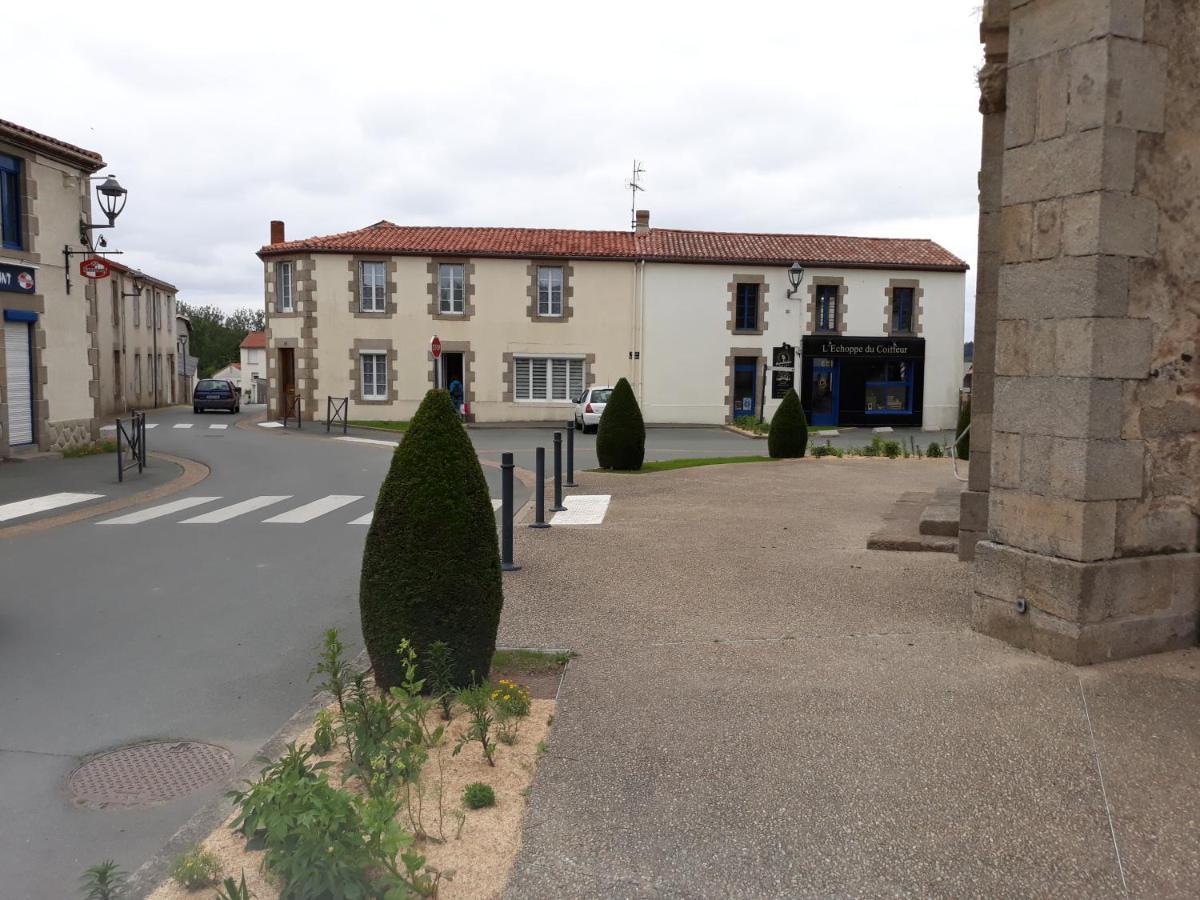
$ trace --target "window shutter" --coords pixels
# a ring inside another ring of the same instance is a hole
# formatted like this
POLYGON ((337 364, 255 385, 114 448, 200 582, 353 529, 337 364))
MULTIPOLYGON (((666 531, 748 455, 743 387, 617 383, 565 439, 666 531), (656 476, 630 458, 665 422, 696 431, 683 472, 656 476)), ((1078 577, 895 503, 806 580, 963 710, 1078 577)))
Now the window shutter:
POLYGON ((531 360, 527 358, 518 358, 514 362, 516 376, 515 381, 515 399, 520 400, 527 400, 531 399, 531 382, 530 377, 531 365, 531 360))
POLYGON ((579 359, 574 359, 569 361, 570 370, 569 377, 569 392, 568 399, 579 396, 583 392, 584 386, 584 361, 579 359))
POLYGON ((552 394, 551 399, 558 400, 563 400, 567 399, 568 371, 569 360, 564 359, 551 360, 553 364, 552 377, 552 394))
POLYGON ((548 361, 545 359, 531 359, 532 375, 532 388, 531 395, 532 399, 546 399, 547 395, 547 369, 548 361))

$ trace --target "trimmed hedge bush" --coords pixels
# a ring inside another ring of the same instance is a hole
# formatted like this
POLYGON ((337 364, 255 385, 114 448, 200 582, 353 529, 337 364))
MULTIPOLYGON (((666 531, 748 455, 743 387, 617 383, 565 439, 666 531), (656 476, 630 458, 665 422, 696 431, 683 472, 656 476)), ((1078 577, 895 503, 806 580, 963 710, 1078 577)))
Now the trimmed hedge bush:
POLYGON ((596 441, 596 450, 600 468, 619 470, 639 470, 643 465, 645 446, 645 425, 635 396, 627 380, 622 377, 616 384, 601 416, 596 441))
POLYGON ((958 458, 969 461, 970 451, 970 438, 969 433, 964 433, 971 422, 971 402, 969 398, 960 410, 956 430, 956 437, 955 452, 958 458))
POLYGON ((360 587, 360 610, 364 640, 380 689, 399 685, 405 676, 397 648, 406 637, 423 658, 436 640, 453 648, 453 683, 464 685, 488 678, 503 600, 498 538, 489 490, 476 454, 446 390, 429 390, 394 455, 379 494, 364 550, 360 587))
POLYGON ((768 438, 768 451, 771 458, 795 458, 804 456, 808 439, 807 423, 799 398, 794 389, 790 389, 772 418, 768 438))

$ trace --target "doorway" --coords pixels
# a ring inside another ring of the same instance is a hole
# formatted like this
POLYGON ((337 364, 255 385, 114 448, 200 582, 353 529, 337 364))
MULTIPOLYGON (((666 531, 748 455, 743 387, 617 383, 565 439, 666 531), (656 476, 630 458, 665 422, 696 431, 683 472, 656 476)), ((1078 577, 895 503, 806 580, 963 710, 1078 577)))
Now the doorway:
POLYGON ((824 426, 837 425, 838 412, 839 372, 837 360, 828 358, 814 358, 812 362, 811 377, 811 399, 810 424, 824 426))
POLYGON ((278 411, 279 417, 284 417, 291 408, 296 392, 295 348, 288 348, 280 347, 278 351, 279 383, 280 384, 279 401, 280 407, 278 411))
POLYGON ((732 418, 736 418, 756 415, 758 357, 735 357, 734 368, 733 403, 732 418))
POLYGON ((467 396, 468 387, 465 377, 464 354, 460 352, 443 352, 440 358, 441 371, 440 373, 442 389, 449 391, 456 381, 461 386, 457 397, 452 390, 452 398, 456 399, 460 414, 463 410, 462 406, 467 396))

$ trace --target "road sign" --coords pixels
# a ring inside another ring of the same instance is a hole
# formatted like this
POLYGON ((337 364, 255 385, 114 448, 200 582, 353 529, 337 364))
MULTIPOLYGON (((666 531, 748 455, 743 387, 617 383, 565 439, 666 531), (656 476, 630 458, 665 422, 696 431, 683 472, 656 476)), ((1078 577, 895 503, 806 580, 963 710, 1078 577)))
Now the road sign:
POLYGON ((80 272, 82 276, 91 279, 101 279, 109 277, 111 269, 110 264, 102 258, 93 257, 81 261, 80 266, 80 272))
POLYGON ((441 343, 438 336, 434 335, 431 341, 431 349, 432 355, 435 360, 440 358, 441 352, 441 343))

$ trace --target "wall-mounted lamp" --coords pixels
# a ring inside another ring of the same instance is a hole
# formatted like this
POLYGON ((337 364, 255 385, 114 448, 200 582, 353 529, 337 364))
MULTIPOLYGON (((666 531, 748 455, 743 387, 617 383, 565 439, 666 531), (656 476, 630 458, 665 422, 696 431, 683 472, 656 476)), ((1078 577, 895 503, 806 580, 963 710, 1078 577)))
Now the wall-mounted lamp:
POLYGON ((792 288, 785 294, 789 298, 793 298, 799 289, 804 273, 804 268, 798 261, 792 263, 788 270, 788 278, 792 288))
POLYGON ((108 175, 96 188, 96 197, 101 210, 108 220, 108 225, 88 223, 82 216, 80 223, 80 233, 81 243, 91 248, 90 232, 99 229, 106 229, 115 227, 115 220, 123 211, 127 198, 127 190, 123 188, 114 175, 108 175))

